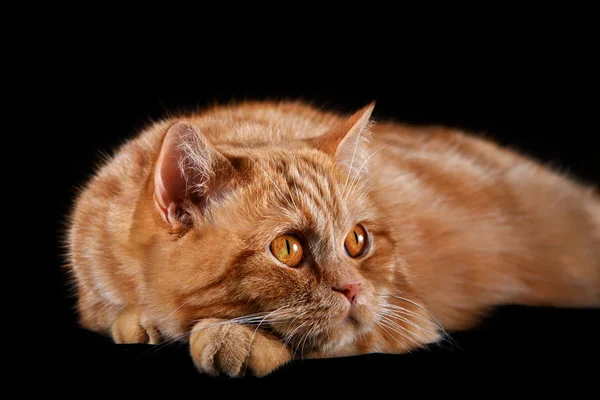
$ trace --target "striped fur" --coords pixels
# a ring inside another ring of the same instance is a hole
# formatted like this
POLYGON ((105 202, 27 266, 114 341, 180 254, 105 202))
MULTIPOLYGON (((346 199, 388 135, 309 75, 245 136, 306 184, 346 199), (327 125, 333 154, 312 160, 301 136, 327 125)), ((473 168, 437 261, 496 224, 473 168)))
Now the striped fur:
POLYGON ((294 357, 328 357, 376 352, 401 353, 441 339, 445 330, 472 328, 491 307, 501 304, 549 305, 563 307, 596 307, 600 305, 600 201, 590 188, 492 142, 440 127, 417 127, 369 121, 372 105, 349 117, 319 110, 300 103, 256 103, 224 106, 155 123, 123 147, 98 170, 77 199, 69 229, 69 266, 77 291, 81 324, 89 329, 111 335, 118 342, 189 340, 194 361, 202 372, 237 376, 249 370, 257 375, 265 375, 294 357), (193 133, 180 148, 186 155, 180 164, 189 193, 172 213, 173 220, 161 218, 156 202, 156 169, 166 135, 178 120, 193 133), (267 248, 276 237, 292 231, 302 237, 306 255, 300 268, 287 268, 277 263, 267 248), (344 236, 359 222, 368 230, 370 246, 363 258, 351 259, 343 249, 344 236), (351 305, 331 288, 343 282, 357 280, 363 283, 356 303, 351 305))

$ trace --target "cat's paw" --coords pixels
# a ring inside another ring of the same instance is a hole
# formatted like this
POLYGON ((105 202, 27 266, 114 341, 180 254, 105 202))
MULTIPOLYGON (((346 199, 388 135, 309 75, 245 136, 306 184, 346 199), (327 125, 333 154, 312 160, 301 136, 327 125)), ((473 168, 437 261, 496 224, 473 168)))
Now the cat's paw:
POLYGON ((201 372, 215 376, 223 373, 233 377, 239 377, 250 371, 255 376, 264 376, 291 360, 291 351, 282 342, 258 330, 254 327, 231 323, 216 319, 205 319, 195 325, 190 336, 190 351, 196 366, 201 372))
POLYGON ((153 344, 158 344, 160 341, 160 334, 144 317, 138 306, 127 306, 118 314, 111 327, 111 334, 114 341, 119 344, 132 344, 136 343, 153 344))

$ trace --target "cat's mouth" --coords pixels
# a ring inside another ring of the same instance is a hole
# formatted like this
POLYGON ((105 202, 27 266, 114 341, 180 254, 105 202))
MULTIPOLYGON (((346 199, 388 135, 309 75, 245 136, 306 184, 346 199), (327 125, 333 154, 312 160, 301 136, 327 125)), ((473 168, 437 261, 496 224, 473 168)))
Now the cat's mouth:
POLYGON ((365 306, 360 305, 351 307, 345 319, 346 323, 359 335, 371 329, 375 324, 375 314, 370 308, 365 306))
POLYGON ((297 316, 292 318, 292 322, 268 324, 275 330, 285 343, 287 343, 299 354, 305 355, 312 351, 331 350, 350 342, 369 331, 375 324, 372 314, 365 305, 346 304, 336 302, 328 307, 316 307, 311 310, 297 311, 297 316))
POLYGON ((375 322, 376 314, 368 307, 364 305, 351 305, 345 312, 339 313, 333 313, 337 318, 332 318, 327 322, 325 322, 312 341, 315 345, 315 350, 321 350, 325 348, 333 349, 338 347, 342 347, 347 343, 355 340, 368 332, 376 326, 375 322))

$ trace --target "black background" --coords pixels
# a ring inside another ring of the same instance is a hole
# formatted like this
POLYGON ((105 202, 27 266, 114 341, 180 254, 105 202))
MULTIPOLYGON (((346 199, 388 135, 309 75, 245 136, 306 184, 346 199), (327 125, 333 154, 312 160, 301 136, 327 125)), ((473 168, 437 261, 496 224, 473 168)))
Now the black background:
POLYGON ((47 103, 57 107, 58 122, 50 138, 45 136, 44 145, 52 160, 47 176, 47 264, 41 276, 47 291, 44 300, 57 340, 52 347, 58 354, 45 371, 53 385, 67 390, 72 381, 104 386, 116 381, 134 386, 144 382, 159 386, 163 382, 193 390, 210 384, 251 385, 256 392, 281 382, 291 388, 309 388, 323 383, 345 396, 363 387, 391 388, 395 394, 482 395, 594 395, 600 392, 598 363, 600 359, 599 311, 508 307, 497 310, 477 330, 453 334, 456 346, 436 347, 406 355, 371 355, 339 359, 296 361, 266 378, 237 380, 203 377, 196 372, 184 344, 157 349, 143 345, 112 345, 111 340, 78 328, 73 310, 74 300, 67 287, 59 239, 78 186, 86 182, 103 152, 108 153, 142 127, 172 111, 187 110, 233 99, 304 99, 324 108, 350 112, 376 99, 374 118, 422 124, 444 124, 484 134, 595 185, 600 184, 600 161, 598 147, 598 73, 591 62, 595 44, 585 29, 566 37, 563 31, 540 33, 508 43, 485 41, 462 54, 451 42, 437 50, 426 48, 417 56, 371 50, 360 56, 347 55, 344 64, 302 64, 278 59, 258 65, 244 57, 217 65, 198 59, 182 69, 148 67, 153 62, 131 63, 119 53, 84 53, 61 69, 59 94, 47 103))

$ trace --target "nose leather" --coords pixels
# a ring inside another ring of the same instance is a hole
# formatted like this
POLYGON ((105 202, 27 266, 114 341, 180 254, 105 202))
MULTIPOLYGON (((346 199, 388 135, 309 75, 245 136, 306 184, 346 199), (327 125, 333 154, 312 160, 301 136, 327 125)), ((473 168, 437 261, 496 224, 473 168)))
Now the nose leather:
POLYGON ((338 287, 333 287, 332 289, 343 294, 348 300, 351 304, 355 302, 361 286, 361 282, 355 282, 351 283, 347 283, 342 285, 338 287))

